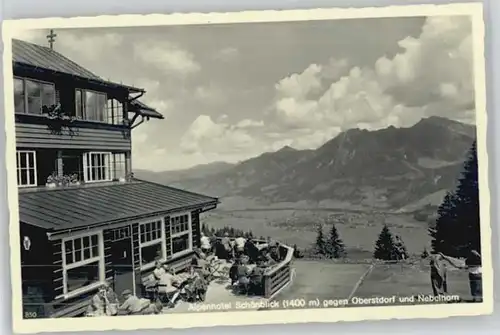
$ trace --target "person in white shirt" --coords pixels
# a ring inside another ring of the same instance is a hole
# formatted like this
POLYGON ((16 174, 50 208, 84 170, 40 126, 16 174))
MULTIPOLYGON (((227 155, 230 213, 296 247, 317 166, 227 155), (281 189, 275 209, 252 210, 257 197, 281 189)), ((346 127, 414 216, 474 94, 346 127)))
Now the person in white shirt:
POLYGON ((166 273, 166 271, 162 262, 158 260, 155 264, 155 268, 153 271, 154 276, 157 281, 161 280, 162 276, 166 273))
POLYGON ((175 305, 176 301, 180 294, 180 289, 178 288, 178 284, 177 279, 173 273, 173 271, 165 265, 161 268, 164 270, 158 284, 158 290, 160 294, 164 294, 168 299, 171 306, 175 305))
POLYGON ((223 247, 225 252, 224 259, 229 260, 233 259, 233 251, 232 244, 230 240, 229 235, 226 231, 224 234, 224 236, 221 240, 221 243, 223 247))
POLYGON ((201 235, 201 248, 203 253, 208 254, 209 254, 212 248, 210 238, 207 236, 202 232, 201 235))
POLYGON ((246 243, 246 239, 243 236, 239 235, 235 240, 235 249, 236 257, 240 257, 244 252, 244 248, 246 243))

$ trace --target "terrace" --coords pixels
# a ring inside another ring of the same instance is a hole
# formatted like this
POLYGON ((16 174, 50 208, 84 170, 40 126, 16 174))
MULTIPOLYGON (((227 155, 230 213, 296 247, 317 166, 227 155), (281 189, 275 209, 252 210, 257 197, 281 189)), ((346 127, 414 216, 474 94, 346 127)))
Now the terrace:
MULTIPOLYGON (((204 302, 200 303, 188 303, 183 301, 179 301, 174 308, 164 308, 162 313, 182 313, 199 311, 204 312, 212 311, 217 312, 239 309, 250 310, 257 310, 262 308, 285 288, 292 283, 292 269, 291 264, 294 249, 281 243, 279 246, 281 254, 284 255, 283 260, 279 263, 270 267, 265 271, 263 280, 264 292, 264 296, 252 296, 237 294, 231 289, 230 279, 224 275, 219 276, 209 284, 204 302)), ((268 247, 266 241, 255 240, 255 244, 261 249, 268 247)), ((219 268, 228 268, 232 265, 226 262, 219 268)))

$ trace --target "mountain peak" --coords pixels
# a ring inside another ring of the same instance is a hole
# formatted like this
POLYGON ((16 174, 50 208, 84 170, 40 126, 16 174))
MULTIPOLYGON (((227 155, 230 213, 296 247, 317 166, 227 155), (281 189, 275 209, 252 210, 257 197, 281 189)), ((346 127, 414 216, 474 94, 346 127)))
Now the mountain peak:
POLYGON ((446 126, 454 124, 458 124, 461 122, 456 121, 446 118, 438 116, 430 116, 426 118, 422 118, 417 124, 427 124, 444 125, 446 126))
POLYGON ((290 145, 286 145, 284 146, 280 149, 275 152, 293 152, 298 150, 289 146, 290 145))

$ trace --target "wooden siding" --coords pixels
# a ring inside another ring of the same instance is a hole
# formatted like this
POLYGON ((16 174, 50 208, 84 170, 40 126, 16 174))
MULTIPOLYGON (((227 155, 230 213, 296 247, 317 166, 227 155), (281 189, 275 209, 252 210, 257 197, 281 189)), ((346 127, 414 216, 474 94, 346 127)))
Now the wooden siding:
POLYGON ((192 211, 191 214, 192 234, 193 246, 195 248, 200 248, 201 246, 201 236, 200 217, 200 213, 198 209, 197 211, 192 211))
POLYGON ((46 304, 53 300, 53 271, 59 265, 53 264, 52 257, 53 250, 45 232, 41 229, 20 223, 20 230, 21 268, 22 284, 23 318, 40 318, 48 316, 49 312, 46 304), (23 241, 26 236, 32 242, 27 251, 23 241))
POLYGON ((77 123, 72 123, 70 128, 63 126, 59 131, 55 131, 46 124, 26 123, 16 122, 16 146, 22 148, 43 148, 66 149, 100 150, 107 151, 131 151, 131 144, 130 131, 122 127, 115 127, 111 126, 98 128, 97 125, 87 124, 83 122, 77 123))
POLYGON ((51 318, 70 317, 83 315, 87 309, 91 299, 98 292, 98 287, 93 290, 89 291, 69 299, 59 299, 53 302, 51 306, 53 310, 50 316, 51 318))

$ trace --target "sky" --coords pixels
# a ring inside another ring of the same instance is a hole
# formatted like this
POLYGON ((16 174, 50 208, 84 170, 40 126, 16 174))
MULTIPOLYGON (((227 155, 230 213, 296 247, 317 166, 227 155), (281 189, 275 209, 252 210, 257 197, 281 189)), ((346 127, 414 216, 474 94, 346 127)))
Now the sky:
MULTIPOLYGON (((68 29, 58 30, 54 49, 103 78, 143 88, 148 92, 140 99, 166 116, 164 120, 153 119, 133 129, 133 168, 160 171, 181 169, 217 161, 236 162, 270 151, 278 150, 286 145, 299 149, 316 148, 345 130, 356 128, 375 130, 390 126, 409 127, 424 117, 435 115, 470 123, 475 122, 471 23, 470 18, 455 16, 354 19, 319 21, 227 24, 211 25, 68 29)), ((47 31, 21 31, 14 37, 47 46, 47 31)))

